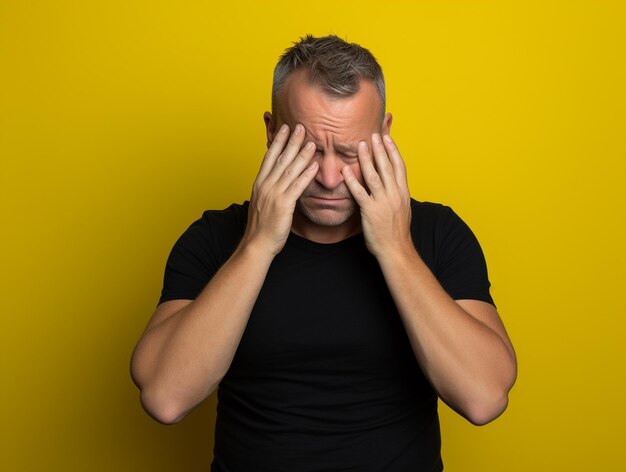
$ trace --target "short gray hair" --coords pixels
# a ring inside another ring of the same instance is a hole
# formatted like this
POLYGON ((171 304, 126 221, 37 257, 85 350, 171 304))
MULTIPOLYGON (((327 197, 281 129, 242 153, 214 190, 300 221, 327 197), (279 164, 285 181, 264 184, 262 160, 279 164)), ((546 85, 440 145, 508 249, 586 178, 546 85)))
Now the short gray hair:
POLYGON ((355 43, 349 43, 335 35, 331 35, 317 38, 309 34, 302 38, 282 54, 274 70, 272 93, 272 113, 276 114, 279 95, 289 75, 296 70, 304 68, 308 71, 308 77, 309 83, 317 85, 327 94, 337 97, 348 97, 358 92, 360 80, 368 79, 373 82, 381 99, 382 108, 381 113, 381 122, 384 116, 386 104, 384 75, 380 66, 370 51, 355 43))

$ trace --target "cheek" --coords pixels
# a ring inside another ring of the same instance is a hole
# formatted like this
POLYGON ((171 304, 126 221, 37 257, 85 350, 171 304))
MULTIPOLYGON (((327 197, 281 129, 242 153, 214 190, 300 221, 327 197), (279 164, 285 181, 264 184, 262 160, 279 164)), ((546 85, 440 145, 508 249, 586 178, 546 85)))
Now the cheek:
POLYGON ((349 165, 350 168, 360 184, 363 185, 364 183, 360 165, 359 166, 358 160, 357 162, 350 164, 349 165))

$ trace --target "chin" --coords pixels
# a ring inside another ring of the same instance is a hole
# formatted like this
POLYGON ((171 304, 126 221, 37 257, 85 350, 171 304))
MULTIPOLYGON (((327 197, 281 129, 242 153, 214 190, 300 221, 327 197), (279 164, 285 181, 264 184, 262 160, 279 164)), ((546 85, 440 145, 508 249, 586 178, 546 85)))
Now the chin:
POLYGON ((327 206, 321 205, 311 205, 299 200, 297 204, 297 210, 305 219, 318 226, 336 227, 345 223, 355 214, 356 208, 356 203, 352 200, 347 200, 345 205, 332 205, 327 206))

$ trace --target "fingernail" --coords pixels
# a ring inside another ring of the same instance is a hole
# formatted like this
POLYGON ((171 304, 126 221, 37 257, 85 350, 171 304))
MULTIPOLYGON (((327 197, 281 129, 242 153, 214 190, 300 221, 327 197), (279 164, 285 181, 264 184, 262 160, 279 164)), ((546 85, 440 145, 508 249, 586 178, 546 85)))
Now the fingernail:
POLYGON ((384 135, 383 139, 388 142, 391 143, 392 141, 391 137, 387 134, 385 135, 384 135))
POLYGON ((305 147, 306 150, 310 150, 312 149, 314 144, 312 143, 314 142, 308 142, 305 147))
POLYGON ((295 134, 300 134, 303 128, 302 125, 298 124, 297 124, 295 128, 295 134))
POLYGON ((375 143, 380 143, 380 135, 378 133, 374 133, 372 136, 372 141, 375 143))
POLYGON ((287 133, 288 129, 288 125, 287 124, 283 124, 280 129, 280 133, 283 134, 287 133))

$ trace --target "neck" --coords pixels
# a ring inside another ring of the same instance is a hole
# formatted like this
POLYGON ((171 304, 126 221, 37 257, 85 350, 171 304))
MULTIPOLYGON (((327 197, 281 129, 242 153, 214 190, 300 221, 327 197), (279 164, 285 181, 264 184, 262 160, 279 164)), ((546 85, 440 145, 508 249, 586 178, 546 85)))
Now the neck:
POLYGON ((362 230, 359 211, 354 213, 349 219, 339 225, 333 226, 326 226, 316 224, 295 212, 291 229, 292 232, 308 240, 319 243, 326 244, 330 244, 339 242, 363 231, 362 230))

